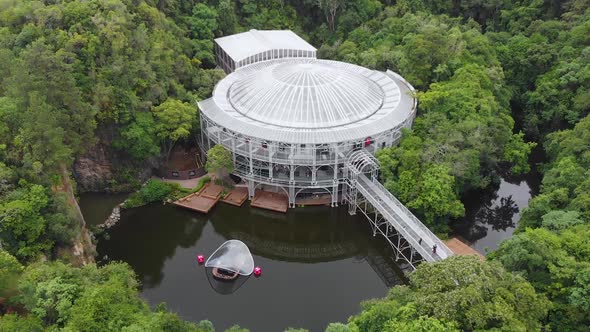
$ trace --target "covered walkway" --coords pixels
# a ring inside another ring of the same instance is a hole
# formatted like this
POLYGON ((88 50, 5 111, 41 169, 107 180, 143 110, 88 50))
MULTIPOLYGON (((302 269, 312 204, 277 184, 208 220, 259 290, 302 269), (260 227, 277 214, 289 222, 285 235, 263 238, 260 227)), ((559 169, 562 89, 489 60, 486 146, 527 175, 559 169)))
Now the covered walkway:
POLYGON ((400 234, 424 260, 429 262, 438 261, 447 258, 453 254, 451 250, 416 217, 384 187, 375 179, 371 180, 363 174, 359 174, 357 184, 357 189, 378 212, 383 216, 384 220, 396 229, 400 234), (436 244, 436 251, 433 253, 433 248, 436 244))
POLYGON ((349 213, 354 214, 359 210, 370 220, 373 231, 373 235, 382 234, 394 250, 396 260, 403 260, 413 268, 421 261, 433 262, 445 259, 455 254, 395 197, 377 180, 379 165, 374 156, 364 149, 359 149, 347 156, 347 189, 343 197, 349 203, 349 213))

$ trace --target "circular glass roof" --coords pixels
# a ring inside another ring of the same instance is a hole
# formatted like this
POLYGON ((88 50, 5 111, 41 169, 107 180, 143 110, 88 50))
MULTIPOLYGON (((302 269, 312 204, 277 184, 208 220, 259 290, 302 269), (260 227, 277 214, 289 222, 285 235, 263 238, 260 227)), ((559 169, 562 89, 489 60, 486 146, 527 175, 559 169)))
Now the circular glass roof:
POLYGON ((203 117, 216 124, 207 130, 212 134, 216 131, 225 130, 267 141, 306 144, 315 144, 363 140, 369 136, 373 137, 391 129, 409 125, 415 114, 416 102, 412 86, 396 73, 390 71, 382 72, 347 63, 328 60, 301 58, 285 58, 258 62, 240 68, 217 83, 211 98, 197 102, 203 117))
POLYGON ((353 67, 344 67, 331 62, 310 59, 296 62, 277 62, 250 73, 232 83, 228 92, 228 99, 235 110, 244 116, 257 121, 281 127, 307 129, 336 127, 356 122, 369 117, 380 109, 384 100, 384 92, 380 86, 353 67))

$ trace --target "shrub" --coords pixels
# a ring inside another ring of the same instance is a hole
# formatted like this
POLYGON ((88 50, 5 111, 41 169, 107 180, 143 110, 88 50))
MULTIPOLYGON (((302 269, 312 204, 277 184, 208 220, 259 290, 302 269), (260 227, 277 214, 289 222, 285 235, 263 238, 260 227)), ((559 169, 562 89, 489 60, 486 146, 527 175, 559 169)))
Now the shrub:
POLYGON ((204 176, 198 181, 197 186, 191 191, 193 192, 197 192, 201 190, 205 184, 210 182, 211 180, 212 179, 208 176, 204 176))
POLYGON ((183 189, 179 184, 159 181, 160 180, 150 179, 142 188, 133 194, 123 203, 122 207, 126 209, 142 206, 159 201, 163 202, 168 199, 177 199, 189 191, 183 189))

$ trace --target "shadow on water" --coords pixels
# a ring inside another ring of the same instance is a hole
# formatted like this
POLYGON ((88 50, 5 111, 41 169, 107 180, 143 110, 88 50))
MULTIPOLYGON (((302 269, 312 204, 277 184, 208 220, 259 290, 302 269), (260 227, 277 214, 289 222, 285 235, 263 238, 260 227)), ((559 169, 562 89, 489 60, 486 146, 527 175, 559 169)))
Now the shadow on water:
POLYGON ((118 194, 96 193, 85 193, 80 196, 79 204, 82 211, 84 211, 84 217, 85 221, 88 226, 95 226, 104 223, 111 213, 113 208, 124 201, 129 194, 118 194))
POLYGON ((175 255, 177 248, 189 248, 201 237, 206 220, 189 211, 176 208, 172 206, 153 205, 145 207, 123 211, 120 222, 108 232, 108 236, 99 241, 97 249, 100 258, 105 261, 114 260, 121 260, 130 264, 134 270, 142 279, 142 287, 147 288, 157 287, 161 282, 164 276, 164 262, 175 255))
POLYGON ((545 159, 541 148, 537 147, 533 151, 530 161, 532 168, 530 172, 524 175, 516 176, 505 170, 500 170, 499 181, 489 189, 469 192, 462 200, 466 209, 465 217, 452 223, 452 228, 455 234, 462 238, 480 253, 485 254, 489 251, 497 248, 503 240, 510 238, 518 224, 522 210, 527 207, 530 198, 538 194, 542 177, 538 170, 545 159))
POLYGON ((235 280, 227 281, 217 280, 213 277, 212 268, 205 268, 204 270, 211 288, 221 295, 229 295, 235 292, 241 287, 250 279, 251 275, 249 276, 239 275, 235 280))

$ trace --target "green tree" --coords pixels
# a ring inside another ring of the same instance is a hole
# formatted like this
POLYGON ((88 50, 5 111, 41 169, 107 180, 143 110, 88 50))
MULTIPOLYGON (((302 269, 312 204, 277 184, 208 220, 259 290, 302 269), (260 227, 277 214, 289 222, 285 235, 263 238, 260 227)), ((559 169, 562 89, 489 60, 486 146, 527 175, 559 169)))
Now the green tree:
POLYGON ((320 9, 324 14, 327 23, 331 31, 335 31, 336 19, 337 15, 344 3, 342 0, 318 0, 317 3, 320 9))
POLYGON ((214 172, 218 178, 222 178, 226 176, 233 171, 233 161, 231 152, 226 149, 220 145, 216 145, 207 152, 207 161, 205 166, 208 172, 214 172))
POLYGON ((156 135, 156 124, 151 113, 139 113, 131 124, 124 129, 122 129, 120 138, 114 142, 115 147, 128 153, 134 158, 138 160, 144 160, 150 157, 157 156, 160 152, 160 148, 158 144, 158 139, 156 135))
POLYGON ((168 159, 175 144, 178 140, 188 138, 194 123, 197 118, 197 111, 196 107, 175 99, 169 99, 153 109, 153 114, 155 119, 156 133, 162 144, 164 152, 168 159))
POLYGON ((234 2, 230 0, 220 0, 218 5, 217 12, 223 14, 218 16, 219 28, 223 35, 229 35, 235 33, 238 23, 238 19, 236 15, 236 10, 234 2))
POLYGON ((19 316, 16 314, 6 314, 1 316, 0 317, 0 331, 25 332, 40 332, 45 331, 39 319, 31 315, 27 316, 19 316))
POLYGON ((454 328, 452 324, 446 324, 442 323, 436 319, 430 318, 421 317, 419 318, 408 322, 404 322, 390 321, 384 326, 384 331, 391 332, 399 331, 418 332, 448 332, 459 331, 458 329, 454 328))
POLYGON ((447 216, 458 217, 463 215, 465 211, 463 205, 459 200, 454 190, 454 177, 450 174, 450 167, 443 165, 437 165, 427 169, 423 175, 418 194, 415 199, 408 202, 408 206, 421 212, 431 224, 437 218, 447 216))
POLYGON ((342 323, 330 323, 326 328, 325 332, 351 332, 350 328, 346 325, 342 323))
POLYGON ((24 268, 18 261, 15 257, 3 250, 0 250, 0 297, 6 298, 12 292, 16 289, 18 279, 24 268))
POLYGON ((215 9, 206 5, 202 3, 197 3, 193 8, 192 13, 189 22, 193 35, 198 39, 205 40, 212 40, 214 36, 214 32, 217 30, 218 26, 217 21, 218 15, 215 9))
POLYGON ((455 256, 440 262, 420 265, 415 272, 411 274, 409 286, 395 286, 386 299, 368 302, 363 305, 363 311, 349 320, 352 331, 393 331, 397 328, 407 328, 411 331, 422 331, 432 329, 437 331, 480 330, 532 331, 542 328, 541 320, 545 317, 550 303, 541 295, 536 294, 532 286, 520 276, 507 272, 496 263, 482 261, 472 256, 455 256))
MULTIPOLYGON (((586 294, 588 287, 587 278, 587 271, 590 267, 590 246, 585 240, 590 234, 590 223, 580 224, 575 222, 569 227, 563 226, 553 231, 543 228, 529 229, 502 243, 499 249, 491 254, 491 258, 500 262, 506 269, 520 273, 531 282, 538 292, 545 294, 553 303, 548 318, 549 324, 554 331, 583 331, 589 323, 589 308, 584 300, 581 300, 580 295, 586 294)), ((570 219, 571 215, 562 214, 560 220, 570 219)), ((554 221, 556 216, 554 215, 545 219, 554 221)))
POLYGON ((46 227, 46 221, 42 215, 41 210, 45 209, 49 201, 45 188, 41 185, 29 184, 23 181, 19 189, 12 192, 6 201, 0 203, 0 239, 5 250, 22 260, 33 259, 42 251, 50 248, 51 244, 48 240, 43 238, 46 227))

